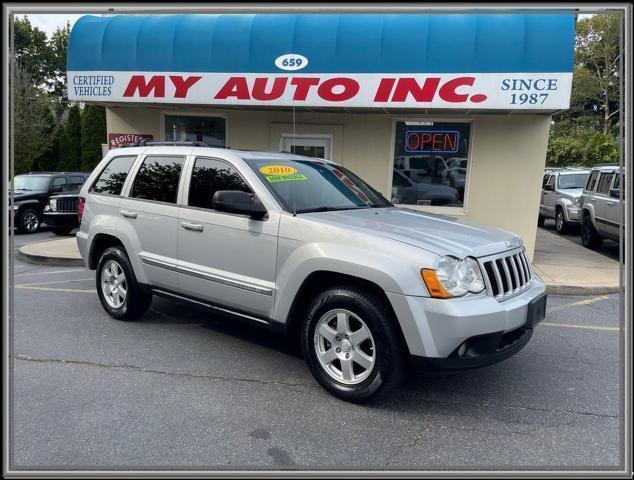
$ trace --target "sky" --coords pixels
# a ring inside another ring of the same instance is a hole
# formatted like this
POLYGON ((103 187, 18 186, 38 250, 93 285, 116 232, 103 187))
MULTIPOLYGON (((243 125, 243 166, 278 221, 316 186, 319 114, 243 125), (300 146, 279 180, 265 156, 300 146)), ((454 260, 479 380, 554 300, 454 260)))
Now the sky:
MULTIPOLYGON (((39 29, 44 31, 47 35, 50 38, 57 28, 64 26, 67 21, 70 22, 71 29, 76 20, 85 14, 29 14, 28 17, 32 25, 37 26, 39 29)), ((591 17, 591 14, 579 14, 579 19, 584 18, 591 17)))

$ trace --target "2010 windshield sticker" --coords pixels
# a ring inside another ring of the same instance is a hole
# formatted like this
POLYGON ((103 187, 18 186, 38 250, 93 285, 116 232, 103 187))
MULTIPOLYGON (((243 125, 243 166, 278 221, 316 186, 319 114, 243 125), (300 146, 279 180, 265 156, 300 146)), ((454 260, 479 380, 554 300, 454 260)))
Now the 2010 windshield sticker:
POLYGON ((267 166, 260 167, 260 172, 264 174, 265 179, 270 183, 273 183, 289 181, 305 181, 308 179, 304 174, 298 173, 297 169, 293 167, 282 165, 271 165, 267 166))
POLYGON ((281 165, 268 165, 260 168, 260 172, 266 175, 281 175, 279 176, 288 175, 292 175, 297 173, 297 169, 293 167, 289 166, 281 165))

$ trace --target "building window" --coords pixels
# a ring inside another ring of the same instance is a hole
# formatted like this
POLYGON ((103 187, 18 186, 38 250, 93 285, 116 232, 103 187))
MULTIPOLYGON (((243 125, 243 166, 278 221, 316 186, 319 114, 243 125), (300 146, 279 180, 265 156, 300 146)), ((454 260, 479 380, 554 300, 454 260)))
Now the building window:
POLYGON ((132 188, 131 197, 176 204, 177 194, 180 175, 184 161, 184 157, 154 156, 147 156, 137 174, 132 188))
POLYGON ((405 122, 397 122, 396 127, 392 190, 392 202, 401 204, 462 207, 464 202, 464 192, 467 178, 471 124, 464 122, 430 122, 409 125, 405 122))
POLYGON ((200 141, 205 143, 210 146, 217 146, 224 147, 226 140, 226 119, 218 117, 186 116, 165 115, 165 139, 168 141, 200 141))

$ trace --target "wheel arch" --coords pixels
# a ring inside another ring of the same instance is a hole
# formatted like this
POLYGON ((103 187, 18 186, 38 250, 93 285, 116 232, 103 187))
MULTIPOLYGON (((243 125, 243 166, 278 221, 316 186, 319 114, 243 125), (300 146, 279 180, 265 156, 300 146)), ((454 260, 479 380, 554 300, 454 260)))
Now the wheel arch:
POLYGON ((103 252, 109 247, 120 246, 127 255, 127 250, 122 240, 114 235, 103 233, 99 233, 94 236, 89 250, 88 261, 88 265, 91 270, 95 270, 96 269, 100 258, 103 252))

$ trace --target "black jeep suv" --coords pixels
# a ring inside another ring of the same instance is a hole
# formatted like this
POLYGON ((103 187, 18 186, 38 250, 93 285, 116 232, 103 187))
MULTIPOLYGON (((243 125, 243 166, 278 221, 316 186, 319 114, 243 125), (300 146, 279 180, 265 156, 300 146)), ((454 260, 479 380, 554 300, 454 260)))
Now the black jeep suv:
POLYGON ((16 175, 10 187, 14 195, 14 201, 13 212, 15 225, 19 233, 33 233, 39 230, 42 223, 44 210, 48 203, 51 196, 57 194, 68 194, 79 190, 88 177, 90 173, 78 172, 32 172, 28 174, 16 175))

